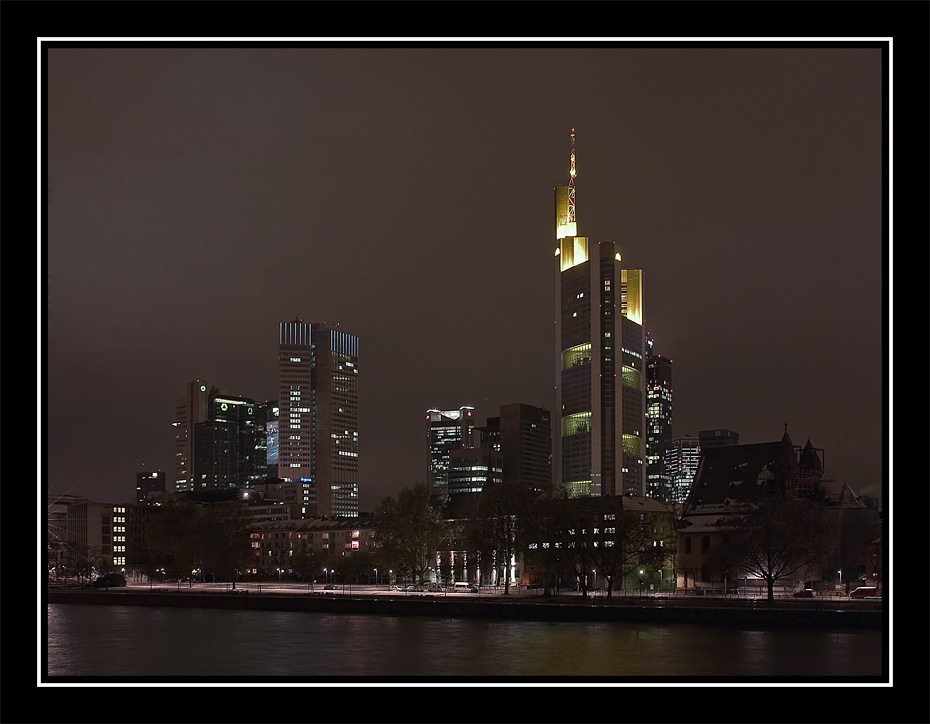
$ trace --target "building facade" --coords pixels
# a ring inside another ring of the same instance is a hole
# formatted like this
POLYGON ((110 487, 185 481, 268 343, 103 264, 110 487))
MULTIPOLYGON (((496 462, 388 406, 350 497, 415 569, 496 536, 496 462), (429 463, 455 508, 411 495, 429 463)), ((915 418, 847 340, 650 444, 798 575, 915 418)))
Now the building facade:
POLYGON ((358 516, 359 416, 358 381, 358 337, 339 330, 338 324, 310 323, 299 320, 279 324, 278 475, 282 480, 311 483, 315 490, 315 515, 358 516))
MULTIPOLYGON (((315 580, 327 580, 333 569, 344 559, 374 552, 377 548, 374 522, 370 516, 347 518, 341 517, 317 517, 300 520, 286 520, 259 522, 253 525, 250 535, 253 563, 249 572, 271 574, 279 570, 286 575, 298 575, 315 580), (310 571, 302 570, 309 556, 315 562, 323 561, 323 566, 310 571)), ((373 582, 378 576, 376 568, 371 570, 372 576, 368 581, 373 582)), ((381 573, 387 577, 387 570, 381 573)))
POLYGON ((643 327, 643 271, 623 268, 620 246, 612 242, 594 242, 578 233, 575 199, 576 173, 573 130, 569 186, 555 187, 555 356, 554 485, 572 497, 645 494, 645 404, 645 337, 643 327))
POLYGON ((97 503, 86 499, 74 498, 64 508, 63 512, 49 528, 50 540, 57 546, 61 569, 89 577, 113 571, 124 571, 127 566, 138 561, 138 551, 139 525, 136 507, 124 504, 97 503))

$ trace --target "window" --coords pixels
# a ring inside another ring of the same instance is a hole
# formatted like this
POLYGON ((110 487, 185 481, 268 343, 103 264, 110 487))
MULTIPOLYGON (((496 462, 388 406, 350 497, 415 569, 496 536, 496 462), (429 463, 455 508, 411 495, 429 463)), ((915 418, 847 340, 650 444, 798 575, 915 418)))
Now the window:
POLYGON ((691 539, 690 537, 686 537, 685 540, 685 553, 692 553, 691 539))
POLYGON ((710 540, 709 536, 705 535, 702 539, 702 553, 707 553, 710 549, 710 540))

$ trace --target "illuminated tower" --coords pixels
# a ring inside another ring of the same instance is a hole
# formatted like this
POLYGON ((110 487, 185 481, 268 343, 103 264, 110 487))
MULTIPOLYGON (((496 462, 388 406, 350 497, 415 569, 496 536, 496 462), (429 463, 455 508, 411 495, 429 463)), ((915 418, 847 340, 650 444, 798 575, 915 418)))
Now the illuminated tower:
POLYGON ((307 323, 299 320, 279 324, 278 477, 287 481, 311 483, 313 494, 310 499, 318 515, 358 516, 358 338, 326 323, 307 323))
POLYGON ((669 483, 667 503, 672 504, 684 503, 687 499, 692 487, 701 457, 701 445, 699 439, 687 435, 684 437, 675 439, 665 454, 666 469, 669 477, 669 483))
POLYGON ((647 470, 647 496, 665 503, 671 503, 670 478, 666 468, 665 453, 670 448, 672 440, 672 360, 653 351, 654 342, 647 333, 646 339, 647 349, 647 386, 646 390, 647 406, 646 416, 648 424, 646 440, 647 470))
POLYGON ((643 271, 623 268, 620 246, 612 242, 591 243, 587 237, 578 235, 575 190, 575 134, 572 128, 571 143, 570 184, 555 187, 555 290, 556 400, 554 420, 554 485, 573 497, 597 495, 645 495, 645 339, 643 329, 643 271))

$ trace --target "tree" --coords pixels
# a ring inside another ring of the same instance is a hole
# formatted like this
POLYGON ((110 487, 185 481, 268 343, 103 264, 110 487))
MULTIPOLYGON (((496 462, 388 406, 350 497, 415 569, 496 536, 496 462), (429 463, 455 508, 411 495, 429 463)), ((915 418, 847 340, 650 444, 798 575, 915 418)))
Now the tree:
POLYGON ((556 544, 558 539, 559 519, 565 501, 544 497, 536 500, 526 511, 523 516, 524 536, 526 549, 524 555, 528 565, 532 565, 541 572, 544 585, 544 596, 550 596, 553 588, 558 589, 558 574, 562 559, 561 550, 556 544))
POLYGON ((466 528, 466 537, 471 547, 478 552, 480 558, 494 562, 496 568, 505 567, 504 594, 509 594, 510 577, 505 570, 523 546, 523 514, 532 502, 532 494, 528 487, 519 483, 500 483, 484 489, 479 499, 477 513, 469 522, 466 528))
POLYGON ((150 571, 162 567, 169 578, 178 578, 188 575, 195 566, 197 523, 197 508, 189 504, 173 501, 157 509, 146 524, 145 533, 145 542, 150 571))
POLYGON ((312 550, 310 551, 297 553, 291 559, 290 564, 294 571, 301 580, 309 581, 314 579, 315 574, 323 568, 323 556, 321 552, 312 550))
POLYGON ((591 556, 595 569, 607 582, 607 598, 611 597, 615 583, 642 566, 651 566, 661 561, 665 549, 654 545, 653 533, 654 527, 649 521, 642 519, 637 511, 595 510, 596 518, 588 523, 594 528, 591 556))
POLYGON ((578 580, 583 597, 587 599, 587 574, 593 570, 594 560, 593 556, 595 537, 594 530, 597 526, 597 517, 582 500, 558 500, 554 501, 557 506, 552 522, 553 545, 558 549, 561 562, 571 569, 578 580))
POLYGON ((248 535, 250 524, 250 517, 244 506, 238 501, 216 503, 200 510, 201 547, 203 558, 202 565, 212 571, 216 580, 234 580, 236 571, 246 568, 251 555, 248 535))
POLYGON ((417 582, 423 582, 426 571, 433 565, 435 553, 443 538, 451 534, 450 524, 442 518, 443 496, 435 496, 424 483, 415 483, 413 487, 402 489, 396 499, 390 496, 382 500, 375 512, 377 531, 377 541, 380 548, 380 556, 390 568, 410 577, 417 582))
POLYGON ((823 515, 821 507, 808 500, 778 497, 766 500, 750 512, 718 523, 718 528, 726 535, 725 544, 719 547, 719 565, 734 573, 741 571, 767 581, 768 600, 774 600, 774 584, 777 579, 787 577, 809 568, 826 566, 837 547, 836 534, 823 515))
POLYGON ((173 502, 161 507, 146 525, 145 538, 150 572, 163 567, 171 578, 185 577, 194 569, 209 570, 218 578, 233 579, 236 570, 246 567, 250 554, 248 535, 250 517, 239 501, 229 501, 203 505, 181 502, 173 502))

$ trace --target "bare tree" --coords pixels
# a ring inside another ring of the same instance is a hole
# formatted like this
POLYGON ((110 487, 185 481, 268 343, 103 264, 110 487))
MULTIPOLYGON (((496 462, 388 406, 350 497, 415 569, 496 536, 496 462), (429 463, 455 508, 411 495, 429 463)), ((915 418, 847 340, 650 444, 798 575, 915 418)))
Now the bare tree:
POLYGON ((665 550, 653 545, 653 526, 649 521, 642 519, 638 511, 592 510, 593 519, 588 523, 592 528, 592 544, 591 557, 596 570, 607 581, 607 598, 611 597, 615 583, 642 566, 649 566, 659 561, 665 550))
POLYGON ((532 501, 532 494, 528 487, 519 483, 499 483, 486 488, 479 497, 477 515, 469 521, 466 530, 466 537, 472 548, 478 552, 482 559, 494 561, 496 569, 504 568, 504 595, 509 593, 510 577, 505 570, 523 547, 523 515, 532 501))
POLYGON ((774 581, 812 567, 825 566, 837 548, 836 533, 828 523, 819 505, 807 500, 787 498, 774 498, 765 501, 748 514, 733 517, 718 524, 718 528, 726 534, 726 544, 720 548, 720 563, 733 574, 740 571, 765 580, 768 592, 768 600, 774 600, 774 581))

